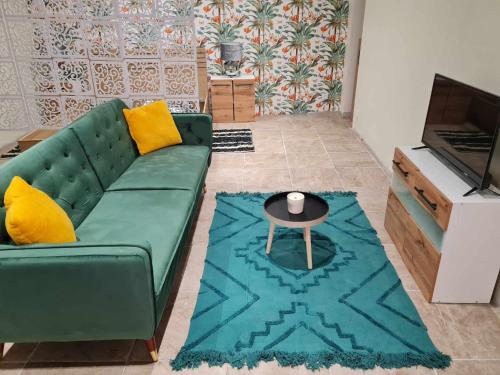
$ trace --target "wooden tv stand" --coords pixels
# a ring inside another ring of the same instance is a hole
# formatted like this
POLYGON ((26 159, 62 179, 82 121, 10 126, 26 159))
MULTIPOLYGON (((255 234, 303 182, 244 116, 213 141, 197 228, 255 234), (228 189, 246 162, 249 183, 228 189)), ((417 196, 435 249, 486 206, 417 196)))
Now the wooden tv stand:
POLYGON ((480 193, 462 197, 471 188, 427 149, 413 150, 408 146, 395 149, 393 164, 393 179, 389 192, 385 220, 385 226, 405 264, 415 280, 425 298, 430 302, 445 303, 489 303, 499 274, 500 266, 500 197, 490 194, 480 193))

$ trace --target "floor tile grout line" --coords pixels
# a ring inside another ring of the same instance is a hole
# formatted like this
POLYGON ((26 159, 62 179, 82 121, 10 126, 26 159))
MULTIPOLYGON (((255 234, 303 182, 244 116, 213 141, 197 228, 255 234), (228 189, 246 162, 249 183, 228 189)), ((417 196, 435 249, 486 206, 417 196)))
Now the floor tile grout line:
POLYGON ((378 167, 382 169, 383 173, 386 175, 389 180, 390 181, 392 177, 391 171, 390 170, 385 168, 381 161, 376 155, 372 148, 367 144, 358 132, 358 131, 353 128, 355 127, 352 127, 352 129, 356 134, 359 138, 361 143, 365 146, 368 152, 374 160, 378 166, 378 167))
POLYGON ((295 186, 293 181, 292 176, 290 165, 288 158, 288 155, 284 139, 284 135, 282 130, 280 127, 280 131, 284 153, 287 167, 289 179, 290 181, 290 185, 293 191, 295 188, 295 186))
POLYGON ((342 190, 344 191, 346 190, 344 182, 331 157, 324 143, 323 138, 318 132, 318 131, 313 125, 314 130, 319 138, 322 146, 335 172, 336 173, 341 185, 342 190))
POLYGON ((490 307, 493 311, 493 312, 497 317, 499 321, 500 324, 500 306, 495 306, 491 304, 490 303, 490 307))
POLYGON ((453 358, 453 361, 471 361, 488 362, 500 362, 500 358, 453 358))
POLYGON ((129 362, 137 341, 139 340, 134 340, 133 344, 132 344, 126 357, 125 363, 123 371, 125 371, 125 369, 129 362))
POLYGON ((40 342, 39 342, 37 343, 36 343, 35 347, 26 360, 23 365, 19 374, 22 374, 26 368, 26 367, 30 362, 34 355, 36 351, 39 347, 40 346, 40 342))

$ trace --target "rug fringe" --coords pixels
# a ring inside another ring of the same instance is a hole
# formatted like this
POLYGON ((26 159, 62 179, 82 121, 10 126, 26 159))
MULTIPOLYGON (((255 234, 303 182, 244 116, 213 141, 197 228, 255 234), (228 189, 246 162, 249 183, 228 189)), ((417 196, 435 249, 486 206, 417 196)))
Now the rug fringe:
MULTIPOLYGON (((216 193, 216 197, 220 196, 223 197, 234 197, 241 196, 245 195, 258 196, 270 195, 280 193, 280 191, 272 192, 250 192, 246 191, 236 192, 229 192, 221 191, 216 193)), ((328 198, 339 197, 357 196, 357 192, 353 191, 320 191, 318 192, 311 192, 314 194, 325 196, 328 198)))
POLYGON ((286 366, 293 367, 304 365, 307 369, 316 370, 322 368, 328 368, 335 364, 354 369, 372 369, 378 366, 385 369, 419 366, 442 369, 449 367, 451 362, 451 357, 438 351, 426 353, 376 353, 320 352, 313 353, 299 352, 292 353, 277 351, 260 351, 245 353, 229 353, 214 351, 182 351, 170 363, 175 372, 188 368, 197 368, 203 363, 207 363, 210 367, 228 364, 235 368, 241 368, 246 365, 250 369, 258 366, 260 361, 268 362, 276 360, 282 367, 286 366))

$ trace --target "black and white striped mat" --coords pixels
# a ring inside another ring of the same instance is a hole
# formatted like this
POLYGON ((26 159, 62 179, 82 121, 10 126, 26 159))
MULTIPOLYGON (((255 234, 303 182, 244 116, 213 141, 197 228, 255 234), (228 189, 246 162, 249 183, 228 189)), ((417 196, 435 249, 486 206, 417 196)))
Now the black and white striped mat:
POLYGON ((20 154, 22 152, 17 144, 14 148, 0 155, 0 159, 3 159, 12 158, 20 154))
POLYGON ((252 139, 252 133, 251 129, 222 129, 218 130, 213 130, 213 145, 212 152, 255 152, 254 147, 252 139))
POLYGON ((456 150, 460 152, 480 152, 485 153, 490 151, 493 140, 493 136, 481 131, 463 131, 441 130, 435 130, 435 133, 447 142, 456 150))

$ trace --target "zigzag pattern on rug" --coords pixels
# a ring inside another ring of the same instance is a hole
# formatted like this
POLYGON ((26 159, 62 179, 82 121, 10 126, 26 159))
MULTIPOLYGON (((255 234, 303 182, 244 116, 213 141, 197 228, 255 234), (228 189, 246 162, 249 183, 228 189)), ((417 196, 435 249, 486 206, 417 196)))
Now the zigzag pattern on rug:
POLYGON ((427 330, 412 302, 406 293, 376 234, 352 192, 317 193, 329 203, 330 213, 326 222, 315 227, 312 233, 314 269, 307 270, 304 239, 299 229, 279 228, 276 233, 272 251, 267 257, 265 250, 269 225, 263 214, 263 203, 270 194, 256 193, 218 193, 202 280, 186 343, 171 364, 174 370, 199 367, 204 361, 211 366, 221 366, 226 363, 236 368, 257 366, 262 361, 276 361, 282 366, 298 366, 303 364, 310 369, 327 368, 335 364, 357 369, 409 367, 419 365, 431 368, 444 368, 450 365, 450 357, 438 351, 427 334, 427 330))

